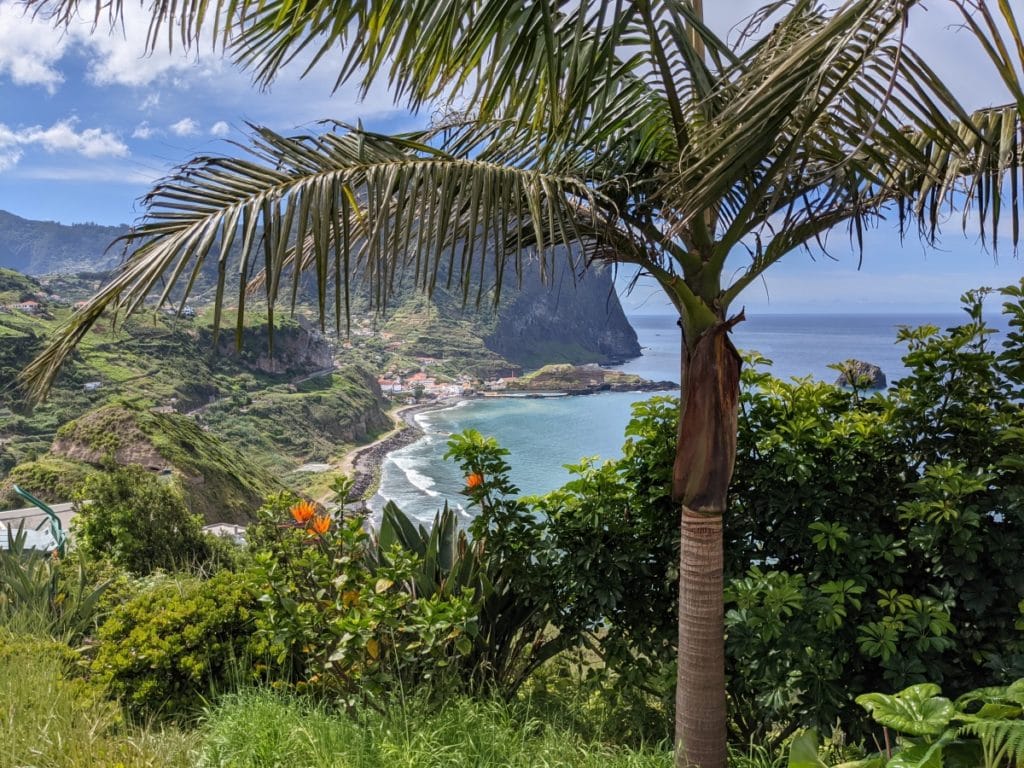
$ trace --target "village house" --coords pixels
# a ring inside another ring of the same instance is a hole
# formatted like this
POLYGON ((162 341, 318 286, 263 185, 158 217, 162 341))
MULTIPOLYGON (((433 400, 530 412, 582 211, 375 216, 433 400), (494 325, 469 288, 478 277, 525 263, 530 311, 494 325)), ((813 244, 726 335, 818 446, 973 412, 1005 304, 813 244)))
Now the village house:
POLYGON ((398 378, 391 378, 381 377, 377 380, 383 394, 397 394, 403 391, 402 379, 398 378))
POLYGON ((16 308, 28 314, 36 314, 41 311, 42 307, 40 303, 34 300, 26 300, 15 305, 16 308))

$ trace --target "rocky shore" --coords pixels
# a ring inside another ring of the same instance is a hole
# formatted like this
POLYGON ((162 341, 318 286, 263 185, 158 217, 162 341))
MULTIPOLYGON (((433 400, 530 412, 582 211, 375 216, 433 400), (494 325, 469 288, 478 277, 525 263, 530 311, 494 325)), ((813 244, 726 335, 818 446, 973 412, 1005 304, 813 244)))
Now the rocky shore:
POLYGON ((415 418, 416 414, 452 405, 450 401, 432 401, 432 402, 408 406, 397 411, 394 415, 399 422, 394 430, 379 440, 355 451, 349 458, 354 484, 349 497, 357 500, 366 498, 374 492, 379 481, 381 467, 387 454, 410 444, 419 439, 423 432, 415 418))

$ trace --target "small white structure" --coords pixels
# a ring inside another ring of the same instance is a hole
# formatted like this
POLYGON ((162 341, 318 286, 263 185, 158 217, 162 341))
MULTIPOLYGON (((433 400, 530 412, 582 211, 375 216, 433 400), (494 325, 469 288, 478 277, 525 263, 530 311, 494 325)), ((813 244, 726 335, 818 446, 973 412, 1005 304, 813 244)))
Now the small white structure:
POLYGON ((241 546, 245 546, 245 527, 241 525, 228 523, 215 523, 203 527, 201 531, 217 536, 229 539, 235 544, 241 546))

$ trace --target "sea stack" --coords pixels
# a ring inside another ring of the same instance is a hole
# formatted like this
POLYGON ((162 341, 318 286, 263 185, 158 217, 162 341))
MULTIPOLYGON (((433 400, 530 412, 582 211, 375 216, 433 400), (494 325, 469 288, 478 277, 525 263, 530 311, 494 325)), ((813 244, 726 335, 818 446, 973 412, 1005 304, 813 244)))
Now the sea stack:
POLYGON ((866 362, 852 359, 835 366, 841 373, 834 384, 841 387, 853 386, 864 387, 870 389, 885 389, 887 385, 886 377, 879 366, 866 362))

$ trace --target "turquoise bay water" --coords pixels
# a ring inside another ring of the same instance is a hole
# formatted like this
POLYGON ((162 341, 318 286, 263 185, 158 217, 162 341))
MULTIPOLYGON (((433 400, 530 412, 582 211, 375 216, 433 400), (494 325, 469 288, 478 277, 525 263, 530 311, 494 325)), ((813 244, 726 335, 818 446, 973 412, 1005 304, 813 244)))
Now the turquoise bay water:
MULTIPOLYGON (((597 395, 541 399, 501 398, 466 401, 453 408, 420 414, 418 419, 426 434, 420 441, 390 454, 382 468, 380 490, 370 503, 378 511, 388 498, 425 523, 445 501, 458 509, 465 480, 455 464, 442 459, 449 434, 472 428, 494 437, 510 451, 511 477, 524 493, 543 493, 558 487, 571 477, 563 465, 576 462, 583 456, 618 458, 631 404, 654 393, 606 393, 597 395)), ((904 348, 895 342, 898 326, 932 324, 943 328, 963 322, 964 314, 942 315, 771 315, 751 317, 735 329, 734 340, 739 349, 756 350, 773 361, 771 372, 782 378, 807 376, 832 382, 838 374, 827 365, 854 357, 880 366, 890 382, 907 373, 900 360, 904 348)), ((654 380, 679 381, 679 330, 672 316, 641 315, 630 317, 644 350, 642 356, 620 367, 624 370, 654 380)))

